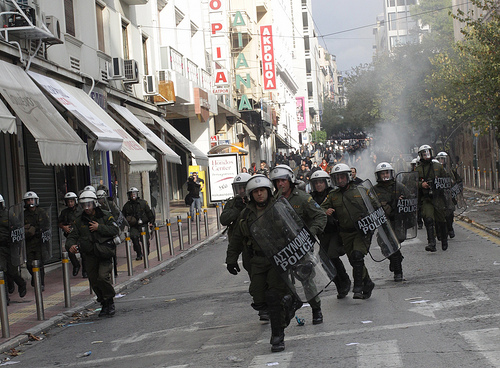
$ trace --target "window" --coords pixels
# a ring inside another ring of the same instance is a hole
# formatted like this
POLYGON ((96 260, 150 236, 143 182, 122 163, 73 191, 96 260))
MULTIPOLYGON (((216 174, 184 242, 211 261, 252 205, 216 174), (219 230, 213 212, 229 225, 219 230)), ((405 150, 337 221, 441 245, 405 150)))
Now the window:
POLYGON ((392 12, 393 13, 388 13, 389 23, 389 30, 393 30, 397 29, 396 26, 396 13, 392 12))
POLYGON ((313 86, 312 82, 307 82, 308 97, 310 98, 313 97, 313 86))
POLYGON ((144 75, 149 75, 148 60, 147 43, 148 39, 146 36, 143 36, 142 39, 142 45, 143 57, 144 75))
POLYGON ((96 4, 96 16, 97 26, 98 46, 98 50, 104 52, 105 52, 104 32, 103 17, 103 7, 97 3, 96 4))
POLYGON ((69 35, 75 36, 75 24, 74 17, 73 0, 64 0, 65 21, 66 25, 66 33, 71 34, 69 35))
POLYGON ((304 39, 304 47, 306 52, 309 52, 310 50, 310 43, 309 36, 305 36, 304 39))
POLYGON ((390 7, 394 7, 395 5, 395 0, 387 0, 387 6, 390 7))
POLYGON ((124 59, 129 59, 129 54, 128 35, 128 23, 122 22, 122 35, 123 51, 124 59))

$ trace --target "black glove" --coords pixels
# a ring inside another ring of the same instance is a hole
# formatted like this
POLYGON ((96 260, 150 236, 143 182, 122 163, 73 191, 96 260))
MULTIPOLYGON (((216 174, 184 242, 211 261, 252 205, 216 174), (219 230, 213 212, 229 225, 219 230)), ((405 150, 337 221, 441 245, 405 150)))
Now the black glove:
POLYGON ((235 201, 235 206, 237 209, 241 211, 242 210, 246 207, 246 205, 241 197, 237 197, 235 201))
POLYGON ((227 264, 227 268, 228 272, 234 275, 237 275, 240 270, 240 269, 237 263, 233 264, 227 264))

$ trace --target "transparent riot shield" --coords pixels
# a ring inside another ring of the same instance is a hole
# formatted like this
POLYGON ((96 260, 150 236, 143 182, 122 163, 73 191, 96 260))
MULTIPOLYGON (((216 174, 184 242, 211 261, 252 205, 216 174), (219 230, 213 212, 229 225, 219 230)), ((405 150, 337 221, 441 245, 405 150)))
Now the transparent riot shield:
POLYGON ((42 248, 43 252, 42 256, 44 261, 52 258, 52 225, 51 227, 52 221, 52 203, 50 206, 45 208, 41 208, 43 213, 41 215, 42 219, 40 225, 40 229, 42 244, 42 248))
POLYGON ((256 220, 250 226, 250 232, 253 238, 257 243, 291 290, 303 303, 312 299, 322 292, 332 281, 336 275, 336 271, 316 239, 307 228, 302 220, 285 198, 280 198, 272 205, 256 220))
POLYGON ((467 204, 463 196, 463 183, 461 180, 460 182, 456 182, 452 184, 451 190, 451 194, 452 200, 455 205, 455 214, 457 215, 461 215, 467 208, 467 204))
POLYGON ((447 215, 454 212, 455 206, 452 196, 452 179, 449 175, 445 177, 435 177, 435 178, 432 184, 432 198, 433 204, 435 209, 442 212, 443 214, 447 215))
MULTIPOLYGON (((355 212, 349 211, 351 218, 357 225, 358 230, 362 236, 366 244, 372 259, 377 262, 382 261, 400 249, 400 244, 393 230, 389 221, 386 216, 385 212, 378 199, 376 193, 370 180, 364 180, 357 188, 362 200, 355 206, 359 210, 355 212), (370 247, 374 235, 379 247, 370 247)), ((349 201, 345 196, 343 201, 349 201)))
POLYGON ((419 177, 418 172, 414 171, 412 172, 402 172, 397 175, 395 179, 396 184, 395 189, 395 197, 397 201, 394 218, 394 231, 399 241, 401 242, 407 239, 411 239, 417 236, 418 201, 418 183, 419 177))
POLYGON ((8 211, 9 229, 10 229, 11 241, 10 245, 11 261, 14 266, 19 266, 23 264, 26 260, 25 239, 24 216, 24 203, 20 203, 10 207, 8 211))

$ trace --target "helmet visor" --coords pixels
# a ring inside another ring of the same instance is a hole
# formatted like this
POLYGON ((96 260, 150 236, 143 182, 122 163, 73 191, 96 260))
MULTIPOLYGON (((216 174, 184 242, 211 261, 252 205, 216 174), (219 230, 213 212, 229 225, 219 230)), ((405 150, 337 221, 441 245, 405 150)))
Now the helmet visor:
POLYGON ((432 158, 431 151, 428 149, 424 149, 426 150, 421 151, 421 158, 425 160, 430 160, 432 158))
POLYGON ((84 202, 80 201, 80 205, 83 210, 93 209, 95 206, 94 200, 85 200, 84 202))
POLYGON ((246 186, 246 183, 233 183, 232 185, 233 189, 233 193, 235 197, 242 197, 242 198, 246 196, 245 190, 246 186))
POLYGON ((332 181, 334 186, 337 186, 342 188, 346 186, 349 182, 350 178, 348 177, 350 176, 349 173, 345 172, 341 172, 339 173, 335 173, 331 175, 332 181))

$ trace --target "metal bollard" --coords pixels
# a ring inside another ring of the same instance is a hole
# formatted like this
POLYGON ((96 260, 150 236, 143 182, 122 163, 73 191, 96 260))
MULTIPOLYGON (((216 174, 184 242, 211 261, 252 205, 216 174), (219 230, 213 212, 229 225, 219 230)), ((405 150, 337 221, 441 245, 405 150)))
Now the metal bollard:
POLYGON ((156 223, 154 229, 155 233, 155 237, 157 254, 157 259, 158 261, 162 261, 163 259, 162 248, 160 238, 160 234, 159 229, 160 229, 156 223))
POLYGON ((0 270, 0 316, 2 332, 2 338, 10 338, 10 328, 9 324, 7 307, 8 301, 4 277, 4 272, 0 270))
POLYGON ((204 209, 204 221, 205 233, 205 237, 207 237, 209 236, 209 232, 208 217, 208 213, 207 209, 204 209))
POLYGON ((141 229, 142 244, 143 260, 144 264, 144 268, 148 269, 149 267, 148 248, 147 243, 146 228, 144 225, 141 229))
POLYGON ((128 276, 132 276, 133 274, 133 267, 131 249, 131 241, 130 234, 127 230, 127 232, 125 232, 125 245, 127 262, 128 274, 128 276))
POLYGON ((216 212, 217 226, 217 230, 220 230, 221 229, 220 216, 220 203, 217 203, 216 206, 216 212))
POLYGON ((69 256, 68 252, 62 252, 62 259, 63 281, 64 297, 65 303, 65 307, 70 309, 71 305, 71 291, 70 282, 69 261, 69 256))
POLYGON ((174 247, 172 235, 171 229, 171 225, 170 218, 168 218, 167 221, 166 225, 167 227, 167 234, 169 246, 169 251, 171 256, 175 255, 174 254, 174 247))
POLYGON ((199 210, 196 210, 196 237, 198 242, 201 238, 200 219, 200 215, 199 210))
POLYGON ((178 215, 177 218, 178 231, 179 239, 179 248, 181 251, 184 250, 183 234, 182 229, 182 219, 180 215, 178 215))
POLYGON ((41 261, 35 259, 32 263, 32 269, 34 281, 35 291, 35 297, 37 313, 37 320, 44 320, 44 311, 42 291, 41 278, 40 273, 40 269, 41 261))
POLYGON ((191 245, 192 243, 192 219, 190 214, 188 211, 187 215, 187 219, 188 235, 188 244, 191 245))

